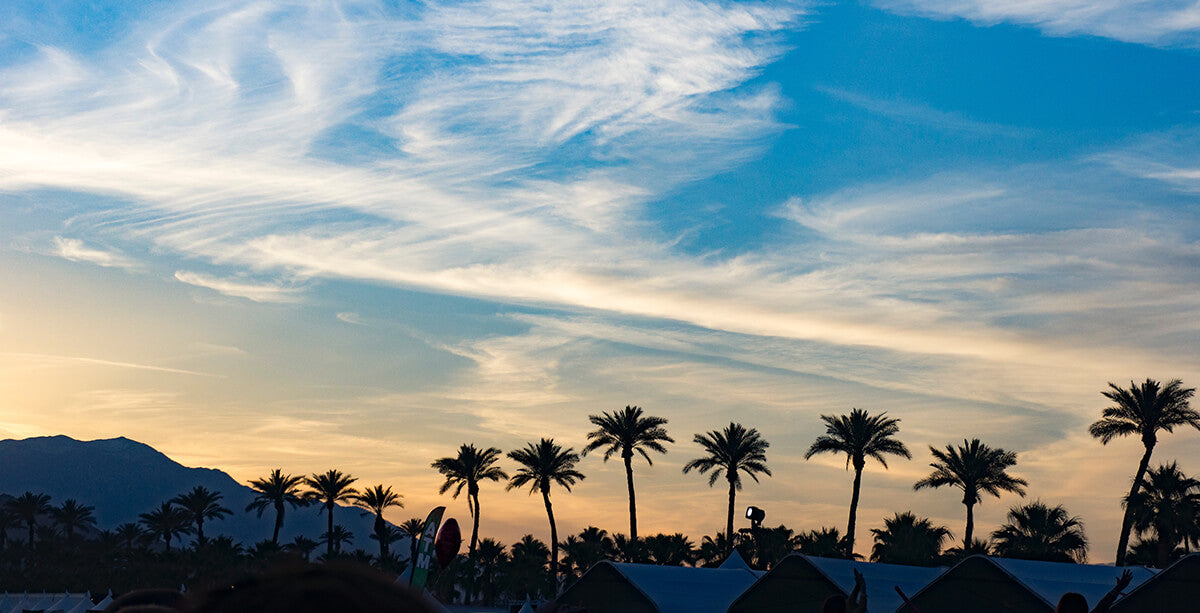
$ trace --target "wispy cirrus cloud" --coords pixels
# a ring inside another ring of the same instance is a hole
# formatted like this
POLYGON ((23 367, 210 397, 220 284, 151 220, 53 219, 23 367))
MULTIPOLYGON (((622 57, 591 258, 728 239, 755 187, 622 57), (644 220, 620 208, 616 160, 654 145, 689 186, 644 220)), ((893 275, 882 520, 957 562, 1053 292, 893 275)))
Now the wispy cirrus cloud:
POLYGON ((53 240, 52 253, 65 259, 78 262, 85 262, 105 267, 111 267, 129 269, 135 268, 137 264, 134 260, 119 252, 99 249, 87 246, 82 240, 57 236, 53 240))
POLYGON ((1033 0, 1022 2, 990 2, 986 0, 876 0, 875 4, 887 9, 939 17, 958 17, 985 24, 1004 22, 1031 25, 1055 35, 1070 35, 1081 34, 1101 36, 1129 42, 1160 44, 1182 44, 1193 46, 1200 42, 1200 6, 1189 0, 1033 0))
POLYGON ((175 271, 174 278, 184 283, 198 287, 209 289, 228 296, 244 298, 255 302, 270 303, 286 303, 295 302, 300 299, 299 289, 291 287, 286 287, 271 283, 251 282, 242 280, 222 278, 189 271, 175 271))

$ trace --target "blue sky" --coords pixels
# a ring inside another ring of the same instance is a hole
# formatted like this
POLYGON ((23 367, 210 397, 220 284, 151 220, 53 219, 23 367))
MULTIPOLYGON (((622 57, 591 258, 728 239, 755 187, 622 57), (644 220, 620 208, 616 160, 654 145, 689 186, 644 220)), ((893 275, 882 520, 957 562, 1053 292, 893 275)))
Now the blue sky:
MULTIPOLYGON (((928 461, 927 449, 974 435, 1018 453, 1033 496, 1063 503, 1087 521, 1097 560, 1111 559, 1120 490, 1138 455, 1136 441, 1102 447, 1083 430, 1102 407, 1105 382, 1146 378, 1200 380, 1198 200, 1200 133, 1200 10, 1186 3, 1043 0, 1009 5, 969 0, 856 3, 564 2, 329 2, 8 2, 0 13, 0 433, 132 436, 190 463, 221 467, 246 480, 274 467, 309 473, 334 464, 405 491, 414 516, 438 499, 428 462, 469 441, 510 449, 544 435, 581 447, 588 415, 634 403, 669 418, 679 444, 641 478, 662 498, 642 511, 650 530, 711 534, 722 522, 721 494, 677 470, 694 452, 690 435, 740 420, 765 432, 778 477, 743 493, 795 529, 842 524, 849 479, 837 459, 801 460, 824 415, 859 407, 896 415, 916 459, 869 473, 860 524, 909 508, 959 529, 961 508, 950 492, 910 492, 928 461)), ((560 503, 567 533, 593 523, 618 531, 623 502, 621 470, 588 458, 586 483, 560 503)), ((496 490, 490 532, 512 541, 544 524, 535 502, 496 490)), ((1165 441, 1157 457, 1200 465, 1191 432, 1165 441)), ((1011 500, 985 502, 980 525, 997 524, 1011 500)))

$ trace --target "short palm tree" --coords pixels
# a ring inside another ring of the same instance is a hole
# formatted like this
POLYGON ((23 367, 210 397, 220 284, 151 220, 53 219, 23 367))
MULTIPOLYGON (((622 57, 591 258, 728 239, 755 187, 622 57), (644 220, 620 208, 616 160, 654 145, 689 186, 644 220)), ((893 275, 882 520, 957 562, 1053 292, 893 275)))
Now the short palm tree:
POLYGON ((32 546, 35 539, 35 532, 39 517, 49 513, 51 509, 50 496, 27 491, 21 495, 7 502, 7 508, 17 520, 25 524, 28 529, 28 544, 32 546))
POLYGON ((79 504, 75 499, 67 499, 58 508, 52 508, 50 512, 55 522, 63 528, 68 541, 74 540, 75 531, 91 527, 95 527, 97 523, 93 513, 94 507, 79 504))
POLYGON ((506 489, 520 488, 529 485, 531 495, 535 490, 541 493, 551 529, 551 543, 550 574, 551 584, 557 591, 558 583, 558 545, 557 530, 550 498, 551 484, 557 483, 569 492, 576 482, 585 479, 584 475, 574 469, 581 457, 571 448, 565 449, 551 439, 543 438, 537 443, 528 443, 525 448, 508 452, 507 456, 520 465, 510 478, 506 489))
POLYGON ((696 553, 694 544, 682 533, 660 534, 650 536, 643 539, 645 548, 651 563, 666 566, 683 566, 690 563, 695 559, 696 553))
POLYGON ((841 535, 836 527, 828 527, 797 535, 795 539, 797 550, 809 556, 832 558, 851 558, 851 554, 847 550, 847 539, 841 535))
POLYGON ((469 513, 473 519, 473 524, 468 553, 474 553, 477 545, 480 520, 479 495, 480 482, 487 480, 495 482, 508 478, 507 473, 495 465, 502 453, 500 449, 493 447, 480 450, 472 444, 462 444, 456 456, 441 458, 432 463, 432 467, 439 471, 446 479, 439 490, 440 495, 453 488, 452 498, 457 498, 466 486, 469 513))
MULTIPOLYGON (((703 567, 717 567, 728 558, 735 545, 724 533, 719 533, 714 536, 707 535, 703 537, 696 551, 696 561, 703 567)), ((621 560, 629 562, 633 560, 621 560)))
POLYGON ((127 522, 120 525, 115 529, 114 533, 116 537, 124 546, 127 553, 132 553, 134 548, 142 544, 147 534, 138 523, 127 522))
POLYGON ((410 555, 409 559, 410 565, 416 558, 416 554, 418 543, 424 531, 424 520, 417 518, 411 518, 404 521, 398 526, 401 532, 409 537, 410 541, 410 555))
POLYGON ((352 543, 354 538, 354 534, 341 525, 335 525, 331 530, 326 532, 321 535, 320 541, 327 545, 327 558, 332 555, 341 553, 343 545, 348 545, 352 543))
POLYGON ((174 505, 170 502, 163 502, 159 509, 146 513, 140 514, 140 523, 145 526, 151 536, 162 538, 168 552, 171 548, 171 541, 175 538, 192 533, 192 519, 188 512, 174 505))
MULTIPOLYGON (((1147 470, 1159 431, 1172 432, 1175 427, 1187 425, 1200 429, 1200 414, 1189 406, 1189 400, 1194 394, 1194 388, 1184 388, 1180 379, 1170 380, 1165 387, 1155 380, 1148 379, 1139 386, 1131 381, 1129 389, 1124 389, 1110 382, 1108 391, 1101 393, 1115 404, 1103 410, 1101 419, 1089 426, 1089 434, 1106 444, 1115 438, 1131 435, 1139 436, 1144 447, 1144 452, 1140 461, 1127 499, 1136 495, 1147 470)), ((1116 565, 1123 566, 1132 524, 1131 509, 1126 505, 1117 547, 1116 565)))
POLYGON ((286 549, 301 555, 305 562, 308 562, 313 551, 318 547, 320 543, 302 535, 298 535, 289 543, 285 545, 286 549))
POLYGON ((875 540, 870 559, 875 562, 920 566, 934 566, 939 563, 942 547, 948 539, 952 538, 951 532, 944 526, 936 526, 927 518, 919 518, 909 511, 884 520, 884 529, 871 529, 875 540))
POLYGON ((963 491, 963 503, 968 510, 964 538, 964 547, 971 547, 974 527, 973 507, 982 501, 981 494, 986 493, 998 498, 1002 492, 1013 492, 1023 497, 1025 493, 1023 486, 1029 485, 1025 480, 1008 474, 1007 469, 1015 465, 1017 460, 1016 453, 997 448, 993 449, 976 438, 957 447, 949 445, 942 451, 930 446, 930 450, 936 461, 929 465, 935 470, 928 476, 914 484, 914 490, 947 486, 957 487, 963 491))
POLYGON ((911 454, 905 445, 893 436, 899 432, 899 419, 888 418, 886 412, 873 416, 861 409, 853 408, 849 414, 840 416, 824 415, 820 416, 826 426, 826 434, 819 436, 811 445, 805 456, 806 460, 820 453, 846 454, 847 466, 854 466, 854 476, 846 539, 848 552, 852 554, 854 545, 857 507, 859 502, 862 472, 868 457, 874 458, 886 469, 886 455, 895 455, 911 460, 911 454))
POLYGON ((1172 553, 1180 542, 1195 534, 1200 513, 1200 481, 1186 476, 1179 469, 1176 462, 1147 471, 1139 492, 1127 498, 1126 505, 1133 519, 1133 527, 1140 536, 1153 532, 1157 546, 1156 556, 1158 568, 1165 568, 1170 561, 1172 553))
POLYGON ((353 498, 356 505, 374 514, 375 518, 373 529, 374 535, 380 546, 380 560, 386 560, 388 555, 388 545, 392 541, 388 540, 387 524, 383 518, 384 511, 390 507, 403 508, 402 495, 393 492, 391 486, 385 487, 381 484, 370 488, 353 498))
POLYGON ((275 510, 275 520, 272 538, 272 542, 278 544, 279 535, 284 523, 286 506, 289 505, 294 508, 307 505, 308 501, 303 496, 301 487, 305 482, 304 476, 294 476, 282 473, 281 469, 276 468, 267 477, 250 481, 250 487, 255 491, 255 498, 245 509, 245 511, 256 510, 259 518, 268 507, 275 510))
MULTIPOLYGON (((358 479, 335 469, 331 469, 324 473, 316 473, 305 479, 305 484, 311 489, 304 494, 307 499, 319 502, 322 506, 322 510, 327 513, 327 534, 334 534, 334 519, 333 512, 339 502, 352 502, 358 491, 351 486, 358 479)), ((330 556, 334 553, 334 540, 326 540, 327 550, 325 555, 330 556)))
POLYGON ((205 539, 203 529, 204 521, 212 519, 221 519, 226 516, 232 515, 232 511, 220 504, 223 494, 209 490, 202 486, 197 486, 188 492, 175 497, 169 501, 187 512, 191 522, 194 524, 198 543, 203 543, 205 539))
POLYGON ((1012 507, 1008 513, 1007 520, 999 529, 992 533, 993 549, 999 557, 1070 563, 1085 563, 1088 546, 1081 519, 1070 515, 1063 506, 1050 507, 1039 500, 1025 505, 1012 507))
POLYGON ((637 538, 636 504, 632 464, 634 453, 638 453, 652 466, 652 461, 646 449, 663 454, 667 452, 663 442, 674 443, 663 427, 669 420, 660 417, 644 415, 643 409, 636 406, 627 406, 622 410, 589 416, 589 420, 598 428, 586 436, 590 442, 583 450, 583 455, 595 450, 604 448, 603 461, 607 462, 613 455, 619 453, 624 463, 627 483, 630 521, 630 537, 637 538))
POLYGON ((694 441, 704 449, 707 455, 687 462, 682 470, 685 474, 694 469, 703 474, 711 472, 709 479, 710 488, 723 474, 728 484, 728 509, 725 535, 732 535, 736 491, 742 489, 741 473, 745 474, 758 482, 758 473, 772 475, 766 464, 765 452, 769 445, 755 428, 746 428, 740 424, 731 422, 724 430, 694 435, 694 441))

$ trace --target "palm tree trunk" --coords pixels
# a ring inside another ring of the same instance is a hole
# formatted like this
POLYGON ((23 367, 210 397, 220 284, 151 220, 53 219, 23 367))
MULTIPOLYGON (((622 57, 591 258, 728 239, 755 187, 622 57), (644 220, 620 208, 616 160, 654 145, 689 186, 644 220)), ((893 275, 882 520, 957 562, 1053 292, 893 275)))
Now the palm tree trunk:
POLYGON ((855 536, 857 507, 860 499, 860 494, 862 467, 856 463, 855 468, 855 475, 853 483, 852 498, 849 513, 847 533, 847 543, 846 552, 852 559, 853 555, 855 536))
POLYGON ((196 522, 197 528, 197 543, 204 543, 203 522, 203 518, 198 518, 196 522))
POLYGON ((964 551, 970 548, 973 536, 974 525, 973 510, 974 503, 965 503, 967 508, 967 520, 964 538, 964 551))
POLYGON ((1158 539, 1157 546, 1157 556, 1158 568, 1163 569, 1168 565, 1170 554, 1174 547, 1174 540, 1169 533, 1171 531, 1161 529, 1161 527, 1156 527, 1156 534, 1158 539))
POLYGON ((280 502, 276 502, 275 508, 276 512, 276 516, 273 533, 272 542, 277 545, 278 543, 279 534, 283 525, 285 509, 281 500, 280 502))
POLYGON ((477 491, 473 496, 469 496, 468 501, 473 500, 473 526, 469 550, 469 554, 473 556, 477 547, 477 538, 480 521, 480 511, 477 491))
POLYGON ((552 552, 550 564, 551 574, 551 583, 556 594, 558 587, 558 545, 556 525, 549 496, 549 488, 542 488, 542 494, 550 525, 551 533, 551 548, 552 552))
MULTIPOLYGON (((1121 531, 1119 536, 1115 561, 1115 566, 1123 566, 1131 530, 1133 508, 1126 502, 1122 523, 1121 531)), ((1152 443, 1146 445, 1145 451, 1140 461, 1127 501, 1137 495, 1140 489, 1142 480, 1148 468, 1154 445, 1152 443)))
POLYGON ((623 453, 623 458, 626 472, 629 503, 630 527, 630 535, 631 539, 638 539, 637 529, 636 508, 635 493, 632 467, 631 463, 632 457, 632 451, 623 453))
POLYGON ((734 547, 733 522, 735 503, 735 497, 736 493, 735 482, 732 478, 728 478, 729 486, 729 498, 727 514, 727 520, 726 533, 728 541, 728 549, 727 554, 731 553, 734 547))
POLYGON ((36 522, 31 520, 28 524, 28 544, 32 547, 34 543, 35 533, 35 528, 36 522))
POLYGON ((375 521, 373 527, 380 546, 380 554, 379 558, 380 564, 383 564, 387 556, 387 547, 386 538, 384 532, 386 525, 382 517, 382 512, 376 514, 375 521))
POLYGON ((331 500, 326 506, 328 518, 327 545, 327 558, 332 556, 334 551, 333 534, 334 521, 333 520, 333 508, 334 504, 331 500))

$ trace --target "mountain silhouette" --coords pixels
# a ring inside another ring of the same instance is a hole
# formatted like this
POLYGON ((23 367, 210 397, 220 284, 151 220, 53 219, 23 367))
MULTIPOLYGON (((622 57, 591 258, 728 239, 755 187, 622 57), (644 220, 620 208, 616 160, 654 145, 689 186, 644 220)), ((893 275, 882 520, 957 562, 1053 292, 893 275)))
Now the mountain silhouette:
MULTIPOLYGON (((275 514, 268 509, 260 519, 254 512, 243 512, 254 496, 254 491, 220 470, 183 466, 148 445, 124 437, 83 442, 60 434, 56 436, 0 440, 0 494, 19 495, 25 491, 47 494, 55 507, 70 497, 93 507, 99 530, 111 529, 122 523, 139 521, 139 514, 151 511, 167 500, 198 486, 222 493, 222 504, 234 512, 232 516, 204 523, 206 537, 226 535, 247 545, 270 538, 275 514)), ((326 531, 326 521, 318 506, 288 510, 279 542, 284 543, 300 534, 316 540, 326 531)), ((373 531, 373 517, 356 508, 341 506, 335 514, 335 522, 355 533, 351 547, 374 551, 378 545, 368 537, 373 531)), ((392 545, 395 551, 408 551, 406 542, 392 545)))

